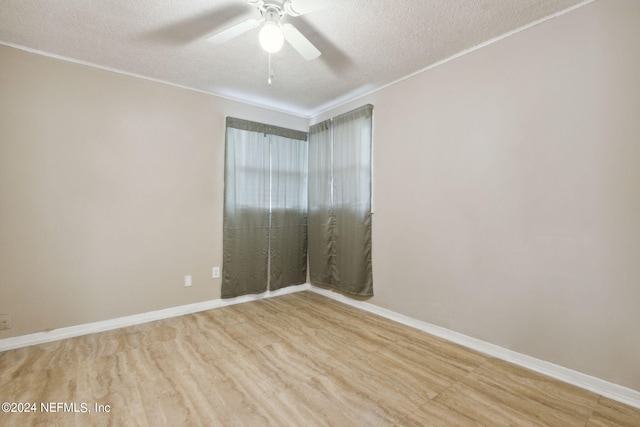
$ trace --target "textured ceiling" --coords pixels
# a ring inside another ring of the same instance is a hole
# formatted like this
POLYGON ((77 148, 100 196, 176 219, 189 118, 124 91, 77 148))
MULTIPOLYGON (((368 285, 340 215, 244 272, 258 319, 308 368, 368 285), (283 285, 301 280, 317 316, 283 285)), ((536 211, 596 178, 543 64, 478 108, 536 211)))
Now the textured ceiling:
POLYGON ((287 44, 272 57, 275 76, 271 87, 267 84, 268 56, 258 45, 258 30, 253 30, 223 45, 215 45, 205 39, 213 33, 248 18, 260 16, 257 10, 241 0, 0 0, 0 43, 21 47, 171 83, 304 116, 310 116, 342 101, 385 85, 480 44, 584 2, 576 0, 345 0, 333 8, 284 20, 295 25, 323 54, 309 63, 287 44))

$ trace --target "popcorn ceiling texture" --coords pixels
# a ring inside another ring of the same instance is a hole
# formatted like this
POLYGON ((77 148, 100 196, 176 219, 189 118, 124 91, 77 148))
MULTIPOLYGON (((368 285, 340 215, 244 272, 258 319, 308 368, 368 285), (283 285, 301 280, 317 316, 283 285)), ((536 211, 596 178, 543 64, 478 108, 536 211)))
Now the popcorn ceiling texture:
POLYGON ((258 30, 251 31, 223 45, 214 45, 205 39, 211 34, 250 17, 259 17, 259 12, 242 0, 196 0, 186 1, 164 0, 63 0, 0 0, 0 43, 21 47, 139 75, 308 117, 344 99, 375 89, 484 42, 581 3, 577 0, 406 0, 398 1, 376 0, 351 0, 332 8, 295 18, 288 17, 284 20, 294 24, 323 54, 318 59, 308 62, 288 45, 272 57, 275 76, 272 86, 267 85, 268 57, 258 44, 258 30))

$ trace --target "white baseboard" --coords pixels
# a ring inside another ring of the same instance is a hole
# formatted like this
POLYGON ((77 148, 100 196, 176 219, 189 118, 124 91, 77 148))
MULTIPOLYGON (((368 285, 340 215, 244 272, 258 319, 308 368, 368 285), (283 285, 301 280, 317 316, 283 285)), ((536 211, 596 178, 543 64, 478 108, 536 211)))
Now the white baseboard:
POLYGON ((311 289, 311 285, 307 284, 292 286, 275 291, 268 291, 262 294, 246 295, 235 298, 225 299, 219 299, 175 307, 123 317, 102 321, 56 329, 45 332, 41 332, 4 339, 0 339, 0 352, 13 349, 91 334, 150 322, 217 308, 301 291, 311 289))
POLYGON ((619 385, 579 372, 517 352, 422 321, 398 313, 366 302, 350 298, 336 292, 314 286, 311 286, 311 291, 363 310, 389 319, 461 345, 468 348, 517 365, 593 392, 620 402, 640 409, 640 392, 623 386, 619 385))
POLYGON ((378 315, 483 353, 521 366, 623 403, 640 409, 640 392, 548 362, 525 355, 511 350, 397 313, 363 301, 352 299, 341 294, 308 284, 302 284, 260 294, 243 296, 230 299, 220 299, 176 307, 103 321, 57 329, 49 331, 8 338, 0 340, 0 351, 4 351, 89 334, 106 331, 222 307, 252 301, 308 290, 371 313, 378 315))

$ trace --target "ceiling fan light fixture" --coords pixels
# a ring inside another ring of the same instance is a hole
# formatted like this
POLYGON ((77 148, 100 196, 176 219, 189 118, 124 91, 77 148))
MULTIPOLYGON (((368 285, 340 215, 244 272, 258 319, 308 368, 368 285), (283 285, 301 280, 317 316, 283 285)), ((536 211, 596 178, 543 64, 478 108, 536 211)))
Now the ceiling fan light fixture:
POLYGON ((266 21, 259 33, 259 40, 260 44, 264 50, 270 53, 275 53, 279 51, 282 47, 284 42, 284 36, 282 30, 280 26, 277 22, 271 21, 266 21))

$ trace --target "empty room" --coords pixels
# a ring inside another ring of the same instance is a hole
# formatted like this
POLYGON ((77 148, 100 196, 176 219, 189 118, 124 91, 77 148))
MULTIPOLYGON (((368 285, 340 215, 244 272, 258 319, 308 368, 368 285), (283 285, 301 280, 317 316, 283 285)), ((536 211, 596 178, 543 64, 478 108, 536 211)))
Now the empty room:
POLYGON ((0 426, 640 426, 640 2, 636 0, 194 0, 0 0, 0 426))

